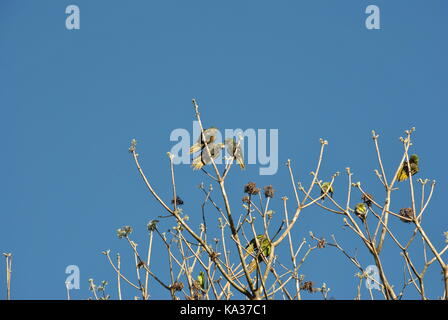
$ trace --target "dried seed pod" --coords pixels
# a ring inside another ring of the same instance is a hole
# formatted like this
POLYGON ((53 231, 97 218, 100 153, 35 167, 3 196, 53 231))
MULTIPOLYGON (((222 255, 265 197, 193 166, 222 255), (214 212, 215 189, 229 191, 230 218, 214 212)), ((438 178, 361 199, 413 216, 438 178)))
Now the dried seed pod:
POLYGON ((319 239, 317 243, 317 247, 320 249, 325 248, 327 243, 325 239, 326 238, 321 238, 323 239, 319 239))
POLYGON ((176 201, 176 205, 183 205, 184 203, 184 201, 178 196, 176 196, 176 200, 172 199, 171 202, 173 205, 176 201))
POLYGON ((362 201, 369 207, 373 206, 372 205, 372 202, 374 198, 373 195, 366 193, 361 196, 362 201))
POLYGON ((303 290, 305 290, 311 293, 315 292, 313 287, 314 283, 311 281, 306 281, 301 287, 300 289, 303 290))
POLYGON ((273 198, 274 196, 275 191, 272 186, 273 185, 269 185, 264 187, 264 194, 266 198, 273 198))
POLYGON ((400 218, 401 221, 407 223, 413 222, 409 220, 406 219, 414 219, 415 215, 413 209, 411 208, 402 208, 401 210, 400 208, 399 215, 404 218, 400 218))
POLYGON ((255 186, 257 185, 253 182, 248 182, 244 187, 244 192, 250 195, 257 195, 259 193, 260 189, 255 186))
POLYGON ((182 290, 184 286, 182 282, 175 281, 171 286, 171 289, 175 291, 180 291, 182 290))

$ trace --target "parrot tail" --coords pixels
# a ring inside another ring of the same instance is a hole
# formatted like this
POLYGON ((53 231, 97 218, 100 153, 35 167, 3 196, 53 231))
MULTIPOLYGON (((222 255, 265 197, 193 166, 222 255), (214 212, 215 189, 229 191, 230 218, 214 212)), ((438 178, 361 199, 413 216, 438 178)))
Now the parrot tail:
POLYGON ((255 259, 254 258, 248 266, 247 265, 247 270, 250 275, 256 268, 256 263, 257 263, 255 259))
POLYGON ((245 169, 245 165, 243 160, 242 159, 238 159, 237 161, 239 165, 242 170, 245 169))
POLYGON ((190 154, 196 153, 197 152, 201 150, 201 145, 199 143, 195 143, 194 145, 190 147, 190 154))
POLYGON ((202 160, 200 155, 199 157, 195 158, 192 163, 191 168, 192 166, 193 170, 200 170, 204 165, 203 161, 202 160))

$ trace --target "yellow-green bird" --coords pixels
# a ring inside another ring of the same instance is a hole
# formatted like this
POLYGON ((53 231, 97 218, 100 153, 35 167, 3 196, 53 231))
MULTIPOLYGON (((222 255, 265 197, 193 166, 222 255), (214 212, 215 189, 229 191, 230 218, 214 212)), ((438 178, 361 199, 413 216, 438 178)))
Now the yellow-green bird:
MULTIPOLYGON (((269 240, 264 236, 266 235, 258 235, 256 241, 254 237, 245 248, 247 252, 245 256, 246 257, 249 255, 253 255, 258 256, 258 262, 262 262, 263 260, 261 253, 266 257, 270 256, 271 250, 271 244, 269 240), (257 246, 257 240, 258 241, 258 245, 260 246, 257 246), (261 251, 259 249, 260 247, 261 251)), ((251 273, 256 269, 256 262, 254 258, 250 264, 249 264, 248 268, 248 272, 251 273)))
POLYGON ((239 146, 235 139, 236 138, 227 138, 225 141, 228 152, 235 160, 239 165, 241 169, 244 169, 245 167, 244 161, 242 153, 241 144, 239 146))
POLYGON ((193 170, 197 170, 201 169, 204 165, 211 163, 211 159, 215 159, 219 156, 221 151, 224 147, 224 143, 219 143, 215 144, 211 142, 208 146, 208 147, 211 157, 209 155, 206 148, 203 149, 201 153, 197 157, 193 159, 192 163, 191 167, 192 166, 193 170))
POLYGON ((367 208, 365 204, 363 203, 358 203, 355 208, 355 213, 358 217, 362 219, 366 217, 367 213, 367 208))
POLYGON ((408 164, 406 160, 402 163, 401 167, 397 175, 397 180, 400 181, 404 181, 408 179, 410 173, 410 175, 414 175, 419 172, 419 157, 415 154, 414 154, 410 156, 409 161, 410 168, 409 170, 408 164))
POLYGON ((195 153, 204 149, 206 144, 210 144, 214 142, 215 142, 218 129, 215 127, 211 127, 203 131, 204 138, 203 140, 202 135, 201 133, 197 141, 194 145, 190 147, 190 154, 195 153))
MULTIPOLYGON (((334 190, 333 187, 330 182, 324 182, 321 186, 321 196, 325 194, 325 193, 329 194, 332 199, 333 197, 334 190)), ((325 196, 323 196, 322 199, 323 201, 325 198, 325 196)))
POLYGON ((197 278, 197 282, 202 289, 205 290, 206 290, 206 280, 205 273, 202 271, 201 270, 197 278))

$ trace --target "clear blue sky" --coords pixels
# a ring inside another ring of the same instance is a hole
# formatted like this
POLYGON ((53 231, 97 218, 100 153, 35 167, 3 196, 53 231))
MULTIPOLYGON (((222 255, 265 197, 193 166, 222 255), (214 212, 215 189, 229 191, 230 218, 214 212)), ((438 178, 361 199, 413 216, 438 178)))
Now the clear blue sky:
MULTIPOLYGON (((202 0, 180 1, 85 1, 23 1, 1 0, 0 7, 0 137, 2 150, 0 160, 0 252, 13 252, 13 299, 65 299, 66 265, 79 265, 81 272, 81 290, 71 292, 75 299, 86 299, 89 295, 87 279, 109 280, 112 297, 116 297, 114 274, 101 251, 107 249, 121 253, 125 262, 133 259, 127 244, 116 237, 115 230, 122 225, 134 226, 134 239, 146 248, 146 222, 163 212, 148 195, 127 150, 132 137, 138 140, 142 164, 165 200, 170 198, 169 169, 166 154, 173 144, 168 137, 175 127, 191 130, 193 117, 191 98, 196 97, 201 105, 204 123, 222 128, 279 128, 279 172, 273 176, 258 176, 258 166, 252 165, 242 173, 235 170, 230 193, 235 208, 239 207, 243 184, 251 179, 260 185, 273 184, 277 192, 272 208, 281 213, 281 195, 293 198, 286 169, 282 164, 292 158, 297 178, 306 182, 317 158, 320 136, 331 141, 322 173, 324 178, 350 165, 355 174, 354 179, 383 197, 373 172, 377 165, 370 132, 374 128, 379 134, 389 175, 401 157, 401 145, 398 139, 405 129, 416 126, 414 150, 421 156, 421 177, 436 179, 438 184, 424 224, 438 249, 444 244, 443 232, 448 230, 445 199, 448 180, 443 168, 448 154, 446 150, 446 120, 448 3, 442 0, 420 1, 320 1, 208 1, 202 0), (69 31, 65 28, 65 8, 70 4, 77 4, 81 11, 81 30, 69 31), (374 3, 381 8, 381 30, 366 30, 364 8, 374 3)), ((336 249, 327 248, 313 253, 301 272, 318 285, 325 281, 331 289, 330 296, 339 299, 351 299, 355 296, 357 270, 336 249)), ((342 228, 342 219, 312 208, 304 213, 294 235, 297 242, 311 231, 328 239, 333 232, 342 245, 352 252, 359 247, 359 258, 365 267, 372 263, 363 246, 349 231, 342 228)), ((202 194, 194 186, 206 180, 203 174, 191 171, 187 165, 177 167, 178 191, 186 203, 184 209, 197 222, 202 194)), ((403 261, 390 239, 383 259, 391 281, 398 289, 402 284, 403 261)), ((427 289, 433 299, 442 293, 441 275, 435 270, 428 274, 427 289)), ((168 264, 159 242, 154 254, 159 263, 153 269, 164 274, 168 264)), ((343 201, 347 182, 342 175, 336 185, 336 199, 343 201)), ((393 209, 408 205, 405 191, 399 190, 393 209)), ((150 290, 154 298, 169 298, 154 282, 150 290)), ((394 224, 402 236, 410 235, 411 226, 398 222, 394 224)), ((130 277, 135 273, 130 263, 124 262, 130 277)), ((137 294, 126 286, 126 299, 137 294)), ((3 279, 0 286, 1 297, 6 296, 3 279)), ((171 225, 165 221, 160 227, 165 230, 171 225)), ((0 262, 3 278, 4 263, 0 262)))

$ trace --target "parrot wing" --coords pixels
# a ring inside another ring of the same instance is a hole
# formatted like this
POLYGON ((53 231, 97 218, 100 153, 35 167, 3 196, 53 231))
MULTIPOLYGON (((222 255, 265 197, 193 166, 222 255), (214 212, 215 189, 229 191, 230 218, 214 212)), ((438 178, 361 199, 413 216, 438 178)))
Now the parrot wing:
POLYGON ((399 182, 404 181, 408 179, 408 171, 407 164, 405 163, 403 163, 396 177, 399 182))
POLYGON ((209 144, 209 149, 211 157, 211 158, 210 158, 208 153, 206 149, 204 148, 201 153, 201 154, 194 158, 192 164, 193 170, 198 170, 202 168, 205 165, 210 163, 212 158, 212 159, 216 159, 220 154, 221 148, 222 150, 223 144, 221 143, 217 143, 219 144, 209 144))
MULTIPOLYGON (((204 137, 207 144, 213 143, 215 141, 217 132, 218 132, 218 129, 214 127, 210 127, 203 132, 204 137)), ((200 134, 197 141, 190 149, 190 154, 195 153, 203 149, 205 146, 204 140, 202 138, 202 134, 200 134)))
POLYGON ((226 147, 230 155, 235 158, 236 161, 239 165, 241 169, 245 168, 244 160, 241 147, 241 143, 239 146, 235 139, 236 138, 229 138, 227 139, 226 140, 226 147))
POLYGON ((416 164, 415 163, 411 163, 411 174, 414 175, 419 172, 419 166, 416 164))

